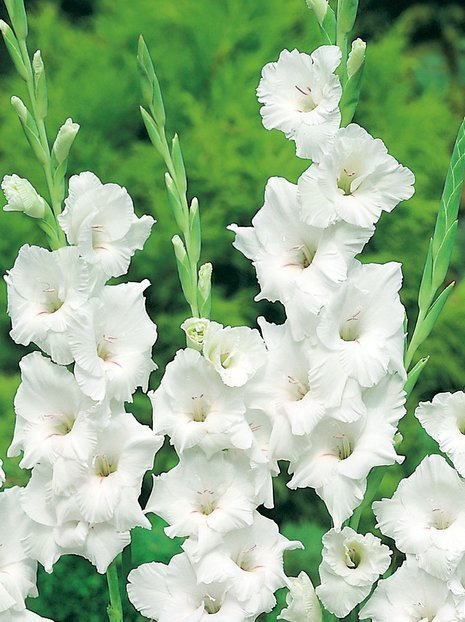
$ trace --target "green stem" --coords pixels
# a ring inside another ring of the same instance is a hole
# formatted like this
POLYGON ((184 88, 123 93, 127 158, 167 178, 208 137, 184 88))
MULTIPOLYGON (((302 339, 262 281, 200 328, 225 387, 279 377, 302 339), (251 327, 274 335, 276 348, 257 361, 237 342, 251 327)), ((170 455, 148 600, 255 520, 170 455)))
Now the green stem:
POLYGON ((106 573, 107 579, 110 603, 107 608, 109 622, 123 622, 123 613, 118 574, 116 559, 115 558, 108 568, 106 573))
POLYGON ((361 517, 365 509, 371 505, 378 491, 384 477, 386 469, 386 467, 377 467, 369 474, 367 487, 363 501, 359 507, 354 512, 349 522, 349 526, 356 531, 358 530, 361 517))

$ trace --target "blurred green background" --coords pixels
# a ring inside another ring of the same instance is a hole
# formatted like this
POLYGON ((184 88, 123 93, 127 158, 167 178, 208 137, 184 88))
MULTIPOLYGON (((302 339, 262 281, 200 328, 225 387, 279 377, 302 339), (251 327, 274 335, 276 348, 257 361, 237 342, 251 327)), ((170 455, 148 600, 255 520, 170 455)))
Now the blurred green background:
MULTIPOLYGON (((277 322, 283 318, 280 306, 251 303, 257 289, 253 267, 231 247, 232 235, 224 228, 232 221, 246 226, 262 203, 265 181, 274 174, 295 181, 307 164, 295 157, 294 146, 279 132, 262 129, 255 93, 261 68, 286 48, 310 52, 320 43, 313 17, 301 0, 71 0, 54 1, 30 0, 27 4, 31 22, 30 51, 40 47, 46 66, 51 105, 48 126, 50 136, 69 115, 82 126, 70 159, 70 174, 92 169, 103 181, 127 186, 139 213, 152 213, 159 220, 143 252, 133 260, 130 279, 151 278, 152 286, 148 293, 149 312, 160 328, 154 356, 161 369, 151 379, 155 389, 165 365, 184 342, 179 326, 188 313, 178 285, 170 241, 174 227, 165 196, 162 163, 148 142, 138 113, 139 93, 135 59, 138 34, 142 31, 154 55, 168 113, 168 130, 179 132, 188 169, 190 196, 199 196, 203 227, 203 260, 214 263, 213 317, 225 324, 254 324, 258 314, 277 322)), ((362 0, 355 34, 368 40, 367 64, 361 101, 355 120, 386 143, 391 153, 414 171, 417 179, 415 198, 382 217, 375 236, 363 256, 363 261, 402 261, 404 268, 403 300, 411 323, 416 313, 415 300, 428 239, 431 232, 454 138, 465 109, 465 10, 463 3, 362 0)), ((436 449, 411 415, 418 399, 428 399, 436 392, 463 388, 465 362, 463 225, 461 225, 449 277, 458 283, 438 326, 420 353, 432 355, 401 429, 405 437, 402 450, 408 457, 401 470, 409 474, 426 452, 436 449)), ((29 603, 32 609, 59 622, 105 621, 106 583, 86 561, 72 557, 60 560, 53 575, 39 574, 40 599, 29 603)), ((303 540, 307 550, 288 554, 287 571, 294 576, 303 568, 317 580, 321 536, 328 526, 327 512, 312 491, 287 491, 285 474, 276 483, 276 509, 268 514, 277 520, 287 536, 303 540)), ((29 179, 45 194, 41 173, 30 154, 8 99, 14 94, 24 96, 24 86, 15 75, 4 49, 0 49, 0 177, 14 172, 29 179)), ((18 383, 17 364, 26 351, 10 341, 4 281, 0 286, 0 455, 4 459, 14 423, 12 401, 18 383)), ((0 271, 11 268, 19 248, 24 242, 46 244, 34 222, 22 215, 0 212, 0 271)), ((154 559, 167 562, 180 545, 164 537, 161 523, 156 521, 153 532, 134 531, 134 565, 154 559)), ((15 460, 5 461, 9 485, 24 484, 29 474, 19 469, 15 460)), ((149 400, 140 394, 132 408, 141 421, 150 422, 149 400)), ((397 483, 401 468, 392 467, 380 493, 389 495, 397 483)), ((162 471, 175 461, 168 447, 157 455, 156 469, 162 471)), ((140 619, 128 606, 127 622, 140 619)), ((370 515, 365 515, 361 527, 370 528, 370 515)), ((261 619, 271 622, 277 614, 268 614, 261 619)))

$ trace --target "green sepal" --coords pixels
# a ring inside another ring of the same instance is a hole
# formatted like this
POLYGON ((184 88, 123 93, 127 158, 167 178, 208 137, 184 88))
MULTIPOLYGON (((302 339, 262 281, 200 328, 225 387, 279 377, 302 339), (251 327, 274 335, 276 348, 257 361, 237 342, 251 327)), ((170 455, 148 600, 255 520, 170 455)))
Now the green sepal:
POLYGON ((143 98, 145 103, 151 110, 157 123, 160 127, 164 127, 166 119, 166 115, 161 91, 149 50, 142 35, 140 34, 138 46, 137 63, 141 81, 141 86, 143 98))
POLYGON ((175 134, 172 140, 172 157, 174 168, 176 174, 176 178, 175 182, 178 189, 180 195, 185 195, 187 190, 187 181, 183 157, 180 144, 179 138, 177 134, 175 134))
POLYGON ((198 198, 194 197, 191 202, 189 213, 190 242, 190 248, 189 246, 191 261, 195 264, 199 261, 201 249, 201 229, 198 198))
POLYGON ((449 228, 440 247, 439 247, 437 255, 434 262, 433 269, 432 282, 433 292, 436 292, 443 282, 446 276, 449 266, 452 252, 457 232, 458 224, 458 220, 455 220, 449 228))
POLYGON ((190 268, 189 261, 184 244, 179 235, 174 235, 172 241, 177 262, 178 272, 182 289, 186 300, 190 303, 193 297, 190 268))
POLYGON ((148 134, 151 141, 153 145, 162 156, 165 157, 165 150, 163 142, 162 142, 158 128, 154 120, 148 112, 140 105, 140 111, 148 134))
POLYGON ((208 262, 202 265, 199 270, 198 277, 198 304, 200 317, 209 319, 211 311, 211 286, 212 264, 208 262))
POLYGON ((328 5, 328 7, 323 21, 320 25, 320 31, 322 36, 323 44, 333 45, 336 41, 336 16, 334 10, 328 5))
POLYGON ((176 189, 174 182, 170 174, 167 172, 165 175, 165 184, 167 189, 168 197, 169 202, 177 225, 183 232, 184 229, 184 220, 182 204, 180 203, 179 196, 176 189))
POLYGON ((16 111, 26 137, 34 153, 41 164, 46 164, 48 156, 42 146, 40 140, 37 126, 33 117, 24 104, 18 97, 12 97, 11 102, 16 111))
POLYGON ((407 379, 404 386, 404 390, 406 394, 406 399, 408 399, 416 384, 422 372, 430 357, 429 356, 419 360, 416 364, 408 374, 407 379))
POLYGON ((337 29, 339 33, 345 35, 351 32, 354 26, 357 13, 359 0, 339 0, 338 4, 337 19, 337 29))
POLYGON ((441 244, 451 223, 457 219, 461 196, 465 172, 465 118, 459 129, 453 151, 441 199, 441 203, 434 232, 434 243, 433 250, 435 256, 438 252, 441 244))
POLYGON ((34 72, 34 83, 36 99, 36 108, 37 114, 40 119, 44 119, 47 115, 48 109, 48 99, 44 65, 39 50, 34 55, 32 64, 34 72))
POLYGON ((27 17, 24 2, 24 0, 5 0, 5 4, 16 35, 21 40, 26 40, 28 33, 28 28, 27 17))
POLYGON ((346 127, 353 119, 359 100, 364 67, 364 62, 359 70, 351 77, 347 81, 345 84, 340 104, 341 116, 341 127, 346 127))
POLYGON ((431 332, 442 310, 450 295, 456 282, 452 282, 444 289, 435 301, 423 321, 418 332, 418 345, 424 342, 431 332))
POLYGON ((26 81, 28 77, 28 73, 22 57, 18 42, 12 30, 8 24, 2 20, 0 20, 0 27, 5 44, 8 52, 20 77, 26 81))
POLYGON ((422 276, 419 292, 418 300, 419 308, 425 312, 427 311, 432 301, 432 299, 436 290, 433 291, 432 285, 433 263, 433 240, 430 239, 429 245, 422 276))

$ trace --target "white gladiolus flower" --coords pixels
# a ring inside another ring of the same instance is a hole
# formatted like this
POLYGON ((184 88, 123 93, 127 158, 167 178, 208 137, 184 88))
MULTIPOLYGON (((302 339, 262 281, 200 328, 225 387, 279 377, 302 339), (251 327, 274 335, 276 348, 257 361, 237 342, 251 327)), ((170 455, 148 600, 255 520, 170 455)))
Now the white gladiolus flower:
POLYGON ((6 620, 13 619, 13 612, 24 610, 25 606, 25 599, 29 596, 37 596, 36 581, 37 563, 30 558, 23 544, 24 539, 31 528, 19 504, 22 489, 15 487, 0 492, 0 523, 2 527, 0 531, 0 614, 4 615, 6 620))
POLYGON ((180 463, 168 472, 158 476, 154 476, 152 492, 144 512, 154 512, 168 522, 169 526, 165 528, 165 533, 170 537, 182 536, 194 538, 196 543, 193 553, 195 557, 202 555, 213 547, 221 543, 223 534, 251 524, 257 504, 254 487, 248 472, 239 468, 223 454, 216 454, 209 460, 202 454, 193 450, 184 453, 180 463))
POLYGON ((364 397, 367 408, 366 413, 352 423, 345 423, 328 416, 316 426, 296 461, 290 463, 290 471, 295 473, 288 485, 292 488, 311 486, 317 493, 324 501, 333 520, 334 526, 337 530, 364 498, 366 479, 372 467, 402 462, 403 457, 397 455, 394 448, 393 440, 399 418, 404 414, 402 382, 396 375, 383 380, 379 385, 365 392, 364 397))
POLYGON ((326 533, 323 539, 323 560, 320 566, 321 585, 315 591, 327 610, 334 614, 339 618, 343 618, 370 593, 372 585, 389 567, 391 551, 380 540, 369 533, 364 536, 357 534, 352 528, 346 527, 339 532, 333 529, 326 533))
POLYGON ((450 458, 460 475, 465 476, 465 393, 461 391, 453 393, 441 393, 436 395, 431 402, 422 402, 416 410, 415 415, 419 420, 422 426, 431 437, 438 442, 440 450, 450 458))
POLYGON ((137 218, 134 212, 133 203, 126 189, 114 184, 103 184, 92 172, 85 172, 71 177, 69 183, 69 195, 65 202, 65 209, 59 217, 60 224, 66 234, 69 244, 77 246, 80 254, 86 261, 98 267, 107 278, 111 276, 115 277, 126 273, 131 259, 136 250, 141 249, 149 235, 154 219, 147 215, 137 218))
MULTIPOLYGON (((97 442, 97 427, 105 422, 109 413, 104 405, 96 406, 80 389, 73 375, 64 367, 56 365, 39 353, 35 352, 24 357, 20 363, 22 381, 15 398, 16 425, 13 440, 8 451, 8 457, 17 456, 22 449, 24 455, 20 463, 21 468, 32 468, 39 462, 45 461, 53 465, 61 458, 86 462, 89 454, 97 442)), ((62 466, 59 462, 56 475, 59 480, 62 466)))
POLYGON ((347 280, 343 283, 327 305, 321 311, 316 331, 320 342, 327 352, 321 369, 331 387, 334 382, 335 367, 341 370, 340 376, 354 379, 364 387, 370 387, 376 384, 389 372, 398 372, 405 376, 403 364, 404 309, 400 301, 398 292, 402 281, 401 265, 393 262, 384 265, 372 264, 361 264, 354 260, 347 280))
POLYGON ((70 364, 73 360, 70 350, 66 333, 72 319, 78 311, 87 301, 89 294, 89 280, 88 271, 83 261, 79 258, 77 249, 65 247, 52 252, 36 246, 23 245, 20 250, 14 266, 5 276, 8 289, 8 312, 11 318, 12 328, 10 335, 15 342, 26 346, 33 342, 53 358, 55 362, 62 364, 70 364))
POLYGON ((162 622, 209 622, 213 620, 217 622, 252 622, 240 604, 230 594, 225 584, 216 583, 206 585, 198 582, 196 575, 186 554, 175 555, 168 565, 153 562, 144 564, 129 573, 127 591, 131 602, 138 611, 145 617, 162 622))
POLYGON ((168 364, 160 387, 154 392, 149 393, 153 408, 153 425, 156 433, 168 435, 178 454, 192 447, 196 446, 209 456, 218 451, 228 448, 236 447, 243 449, 251 447, 253 438, 247 422, 244 417, 245 409, 243 399, 238 391, 225 386, 220 377, 209 362, 193 349, 179 350, 174 360, 168 364))
POLYGON ((274 177, 269 180, 265 192, 265 204, 253 218, 251 227, 238 227, 232 224, 229 228, 236 233, 234 246, 253 262, 261 289, 255 300, 267 299, 273 302, 279 299, 288 308, 302 308, 301 313, 317 313, 340 283, 346 279, 348 264, 362 249, 373 233, 373 228, 365 229, 341 223, 327 229, 321 229, 305 224, 300 217, 297 199, 297 186, 282 178, 274 177))
POLYGON ((375 139, 357 124, 351 124, 337 132, 318 164, 313 164, 300 178, 298 184, 302 218, 312 226, 325 227, 340 220, 362 227, 369 227, 378 221, 383 210, 389 212, 401 201, 411 198, 414 192, 413 186, 415 179, 411 171, 401 165, 389 154, 383 142, 379 139, 375 139))
MULTIPOLYGON (((262 612, 271 610, 276 603, 274 591, 289 584, 283 569, 283 554, 285 550, 303 548, 299 541, 290 541, 279 533, 278 526, 273 521, 262 516, 256 512, 253 524, 225 534, 221 544, 204 555, 195 564, 198 581, 205 584, 224 583, 229 586, 229 591, 242 605, 249 615, 255 616, 262 612)), ((190 557, 195 545, 189 538, 182 546, 190 557)))
POLYGON ((130 531, 120 531, 109 523, 91 524, 79 518, 79 512, 76 505, 71 511, 69 499, 53 495, 51 480, 51 470, 49 466, 40 464, 34 468, 31 478, 21 496, 21 507, 31 520, 24 542, 24 546, 27 556, 40 562, 47 572, 51 573, 54 565, 63 554, 75 554, 85 557, 94 565, 99 573, 104 574, 112 561, 130 541, 130 531))
POLYGON ((266 351, 263 341, 258 331, 245 326, 235 327, 225 327, 215 322, 210 322, 206 329, 204 338, 203 351, 205 359, 209 361, 220 375, 223 382, 230 387, 239 387, 247 383, 264 363, 266 351))
POLYGON ((301 572, 298 577, 289 579, 290 587, 286 599, 287 608, 283 609, 277 619, 284 620, 288 622, 322 622, 321 608, 312 583, 306 572, 301 572))
POLYGON ((447 584, 452 594, 452 596, 457 612, 461 619, 465 619, 465 555, 458 565, 452 577, 447 584))
POLYGON ((264 104, 260 111, 265 129, 275 128, 284 132, 287 138, 295 141, 297 156, 317 160, 321 155, 322 148, 337 131, 341 120, 341 115, 338 107, 342 92, 340 80, 334 73, 341 60, 341 50, 336 46, 321 46, 309 56, 295 49, 290 52, 286 50, 282 51, 277 62, 268 63, 263 69, 261 79, 257 91, 257 96, 260 103, 264 104))
POLYGON ((443 580, 449 578, 465 553, 465 483, 440 455, 432 455, 425 458, 411 476, 401 481, 392 498, 374 502, 373 509, 381 532, 395 540, 397 548, 404 553, 415 555, 420 568, 443 580))
POLYGON ((132 401, 132 394, 138 386, 146 392, 150 373, 155 367, 151 357, 151 349, 157 337, 156 327, 150 319, 146 311, 143 291, 149 286, 149 281, 145 280, 140 283, 125 283, 118 285, 104 287, 99 297, 91 299, 87 307, 75 316, 68 332, 70 347, 76 362, 74 373, 83 392, 94 400, 99 401, 105 398, 113 398, 120 401, 132 401))
POLYGON ((51 619, 42 617, 35 613, 28 610, 24 609, 20 611, 14 611, 0 612, 0 622, 54 622, 51 619))
POLYGON ((200 351, 202 350, 205 336, 205 332, 210 321, 204 318, 196 318, 192 317, 185 320, 181 325, 181 329, 185 332, 188 346, 200 351))
POLYGON ((445 583, 425 572, 416 566, 412 560, 407 560, 395 573, 386 579, 380 581, 372 596, 360 612, 359 616, 361 620, 370 618, 374 622, 459 622, 449 589, 445 583))
POLYGON ((36 191, 27 179, 20 178, 17 174, 4 176, 1 186, 8 204, 2 209, 5 211, 16 211, 23 212, 27 215, 34 218, 43 218, 45 213, 45 201, 36 191))

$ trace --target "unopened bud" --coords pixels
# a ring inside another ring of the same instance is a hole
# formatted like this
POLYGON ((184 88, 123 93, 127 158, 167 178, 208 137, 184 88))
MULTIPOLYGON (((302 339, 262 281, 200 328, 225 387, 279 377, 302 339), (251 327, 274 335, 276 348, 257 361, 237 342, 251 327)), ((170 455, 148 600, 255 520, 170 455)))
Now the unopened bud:
POLYGON ((60 164, 68 158, 71 147, 80 128, 79 124, 73 122, 69 117, 59 130, 52 149, 53 154, 58 164, 60 164))
POLYGON ((187 318, 180 327, 185 333, 188 347, 192 348, 198 351, 201 351, 203 347, 205 332, 210 320, 203 318, 187 318))
POLYGON ((310 9, 314 11, 316 17, 321 26, 325 18, 328 8, 328 0, 307 0, 307 4, 310 9))
POLYGON ((45 211, 45 201, 36 191, 29 181, 14 174, 12 175, 6 175, 1 183, 1 187, 8 202, 3 211, 20 211, 33 218, 43 218, 45 211))
POLYGON ((348 78, 350 78, 356 74, 364 64, 365 59, 366 47, 366 43, 362 39, 358 38, 352 43, 351 53, 350 51, 347 64, 347 70, 348 78))
POLYGON ((21 121, 21 122, 25 124, 27 122, 28 112, 26 107, 20 98, 16 96, 12 96, 11 99, 11 103, 19 117, 21 121))

